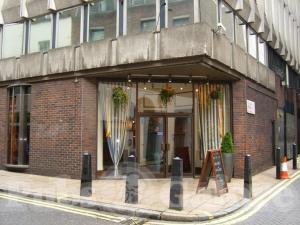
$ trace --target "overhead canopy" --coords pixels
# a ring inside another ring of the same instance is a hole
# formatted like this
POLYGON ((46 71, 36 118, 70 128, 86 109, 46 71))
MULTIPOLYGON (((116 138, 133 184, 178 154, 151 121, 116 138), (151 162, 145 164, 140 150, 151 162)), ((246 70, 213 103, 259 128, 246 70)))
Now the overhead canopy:
POLYGON ((4 22, 5 23, 11 23, 20 21, 20 0, 4 0, 2 10, 2 14, 4 22))

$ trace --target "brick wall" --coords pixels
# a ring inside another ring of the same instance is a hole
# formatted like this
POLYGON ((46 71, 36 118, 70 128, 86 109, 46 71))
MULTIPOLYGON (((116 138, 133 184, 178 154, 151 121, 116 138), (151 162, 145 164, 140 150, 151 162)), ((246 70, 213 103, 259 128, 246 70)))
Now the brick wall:
POLYGON ((5 88, 0 88, 0 168, 3 168, 2 164, 6 163, 7 159, 7 147, 6 149, 7 143, 7 122, 8 118, 7 113, 7 89, 5 88))
POLYGON ((235 158, 235 177, 243 177, 244 159, 245 154, 251 154, 252 158, 252 166, 254 174, 264 170, 272 166, 272 120, 275 120, 277 105, 277 99, 274 93, 246 79, 235 82, 233 85, 233 128, 235 147, 236 151, 235 158), (248 114, 246 111, 246 101, 247 99, 255 102, 256 111, 255 115, 248 114))
MULTIPOLYGON (((30 172, 38 174, 61 176, 67 176, 73 178, 80 178, 81 170, 81 162, 82 152, 91 151, 93 155, 93 159, 95 158, 96 140, 95 141, 96 129, 96 83, 82 79, 75 83, 73 79, 68 80, 50 81, 32 84, 32 100, 31 123, 30 163, 30 172)), ((93 170, 95 167, 95 160, 93 160, 93 170)))

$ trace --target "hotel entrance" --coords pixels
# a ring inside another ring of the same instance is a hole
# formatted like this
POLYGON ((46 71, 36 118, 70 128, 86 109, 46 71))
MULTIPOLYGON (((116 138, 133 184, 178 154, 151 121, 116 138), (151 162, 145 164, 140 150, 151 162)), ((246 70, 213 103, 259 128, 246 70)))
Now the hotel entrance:
POLYGON ((172 81, 162 82, 156 81, 134 82, 130 80, 130 82, 99 82, 98 129, 97 171, 100 176, 121 176, 126 175, 126 163, 129 155, 135 155, 139 168, 141 178, 169 177, 172 169, 172 159, 179 156, 183 161, 183 171, 185 176, 195 177, 200 173, 207 150, 219 148, 224 134, 231 129, 231 104, 230 85, 225 83, 203 83, 172 81), (124 103, 116 105, 114 97, 123 96, 124 103))
POLYGON ((141 116, 139 120, 140 129, 139 142, 140 149, 139 154, 140 168, 145 173, 149 172, 156 177, 166 177, 171 173, 172 159, 175 157, 179 157, 183 159, 183 172, 187 175, 192 175, 192 155, 193 151, 192 128, 192 116, 160 115, 151 115, 149 116, 141 116))

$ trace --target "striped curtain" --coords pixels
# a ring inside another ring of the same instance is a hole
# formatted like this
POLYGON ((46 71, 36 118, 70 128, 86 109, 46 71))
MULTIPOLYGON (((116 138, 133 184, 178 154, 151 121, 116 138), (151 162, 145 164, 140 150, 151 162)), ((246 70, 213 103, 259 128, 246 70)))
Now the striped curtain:
POLYGON ((198 115, 198 119, 196 119, 196 124, 198 132, 198 138, 200 150, 200 160, 203 161, 208 150, 212 149, 216 149, 220 148, 221 142, 223 137, 226 132, 230 130, 230 113, 231 109, 230 104, 230 88, 228 84, 200 84, 196 86, 198 90, 196 97, 197 104, 196 102, 195 110, 197 110, 196 115, 198 115), (218 99, 211 99, 211 93, 218 90, 222 93, 222 97, 218 99))
POLYGON ((118 176, 118 166, 122 156, 126 144, 127 132, 128 119, 129 115, 130 103, 130 90, 132 89, 127 89, 125 83, 101 83, 99 87, 100 95, 100 99, 102 99, 103 115, 104 124, 105 132, 105 136, 107 140, 110 154, 112 161, 114 165, 114 176, 118 176), (123 107, 115 108, 112 97, 113 93, 113 89, 116 87, 122 87, 124 91, 126 91, 128 95, 128 103, 123 107))

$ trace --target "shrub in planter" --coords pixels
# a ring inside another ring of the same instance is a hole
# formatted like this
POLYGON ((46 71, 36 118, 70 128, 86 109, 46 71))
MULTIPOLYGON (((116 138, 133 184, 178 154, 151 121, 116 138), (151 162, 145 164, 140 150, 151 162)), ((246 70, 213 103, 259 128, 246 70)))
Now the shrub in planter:
POLYGON ((214 100, 222 100, 223 99, 223 95, 222 91, 218 89, 219 90, 215 90, 210 93, 210 98, 214 100))
POLYGON ((233 162, 234 144, 233 146, 232 134, 229 132, 227 132, 224 136, 222 140, 221 147, 222 154, 224 163, 226 177, 226 181, 229 182, 230 182, 232 177, 233 171, 234 162, 233 162))

